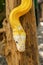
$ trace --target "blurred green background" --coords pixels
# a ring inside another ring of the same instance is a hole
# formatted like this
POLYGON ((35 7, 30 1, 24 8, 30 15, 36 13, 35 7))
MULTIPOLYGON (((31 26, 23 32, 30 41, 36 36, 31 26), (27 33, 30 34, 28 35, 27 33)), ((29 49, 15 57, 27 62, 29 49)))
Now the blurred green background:
POLYGON ((5 0, 0 0, 0 29, 2 27, 2 23, 4 18, 5 18, 5 0))

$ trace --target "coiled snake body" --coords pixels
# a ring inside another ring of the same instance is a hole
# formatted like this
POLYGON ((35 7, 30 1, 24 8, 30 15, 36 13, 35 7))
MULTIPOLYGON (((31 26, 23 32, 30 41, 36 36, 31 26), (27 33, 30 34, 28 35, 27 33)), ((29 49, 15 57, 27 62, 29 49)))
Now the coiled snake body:
POLYGON ((21 16, 25 14, 31 9, 32 5, 32 0, 21 0, 21 4, 17 7, 12 10, 10 14, 9 19, 13 33, 13 37, 16 43, 17 50, 21 52, 25 51, 25 44, 26 38, 26 34, 19 20, 20 16, 21 16))

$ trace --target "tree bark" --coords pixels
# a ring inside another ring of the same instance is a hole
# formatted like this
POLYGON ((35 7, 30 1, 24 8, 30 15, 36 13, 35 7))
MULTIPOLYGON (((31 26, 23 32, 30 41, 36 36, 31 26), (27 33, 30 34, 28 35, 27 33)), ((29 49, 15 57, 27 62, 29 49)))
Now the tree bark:
MULTIPOLYGON (((38 59, 38 50, 37 39, 36 26, 35 18, 34 11, 34 7, 33 4, 31 9, 28 13, 21 17, 20 18, 21 23, 23 27, 26 32, 26 37, 27 35, 26 40, 26 48, 25 52, 21 53, 16 50, 16 46, 14 41, 10 40, 11 41, 7 43, 9 43, 8 46, 9 46, 8 49, 11 48, 11 54, 9 51, 9 57, 6 53, 7 56, 6 57, 8 64, 9 65, 38 65, 39 60, 38 59)), ((8 23, 9 21, 8 17, 9 19, 9 15, 13 8, 19 5, 21 1, 19 0, 6 0, 6 16, 8 23)), ((8 35, 13 35, 11 33, 8 35)), ((8 26, 7 25, 7 27, 8 27, 8 26)), ((9 29, 8 30, 9 32, 9 29)), ((12 37, 12 39, 13 39, 13 38, 12 37)), ((6 50, 6 52, 7 52, 7 51, 6 50)))

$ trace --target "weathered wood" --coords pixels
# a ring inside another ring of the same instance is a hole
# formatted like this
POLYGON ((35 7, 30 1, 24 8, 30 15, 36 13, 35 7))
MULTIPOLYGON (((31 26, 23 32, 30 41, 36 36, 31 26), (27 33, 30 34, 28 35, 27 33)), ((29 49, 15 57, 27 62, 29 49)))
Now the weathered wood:
POLYGON ((14 50, 15 52, 14 46, 15 48, 15 42, 13 41, 12 34, 9 23, 8 23, 6 19, 3 21, 3 27, 5 30, 6 35, 5 33, 6 37, 6 40, 5 38, 6 42, 5 49, 5 54, 4 54, 6 58, 8 65, 14 65, 13 61, 14 57, 13 55, 15 54, 14 50), (12 59, 12 57, 13 57, 13 58, 12 59))
POLYGON ((4 28, 1 28, 0 31, 0 55, 4 55, 5 51, 4 53, 5 47, 5 32, 4 28))
MULTIPOLYGON (((26 42, 26 48, 25 52, 21 53, 17 51, 15 43, 12 36, 12 32, 9 30, 11 30, 9 26, 8 27, 9 23, 7 23, 8 24, 4 26, 7 26, 5 27, 7 36, 7 43, 5 49, 5 54, 8 64, 9 65, 38 65, 38 53, 37 40, 36 26, 35 19, 34 10, 34 6, 32 6, 31 10, 26 14, 24 16, 20 17, 20 20, 23 27, 26 32, 26 37, 27 35, 26 42), (8 36, 11 35, 10 37, 8 36), (10 40, 8 39, 11 38, 10 40)), ((8 17, 9 19, 9 15, 12 9, 20 4, 20 0, 13 0, 9 1, 11 0, 6 0, 6 15, 7 21, 9 22, 8 17)))

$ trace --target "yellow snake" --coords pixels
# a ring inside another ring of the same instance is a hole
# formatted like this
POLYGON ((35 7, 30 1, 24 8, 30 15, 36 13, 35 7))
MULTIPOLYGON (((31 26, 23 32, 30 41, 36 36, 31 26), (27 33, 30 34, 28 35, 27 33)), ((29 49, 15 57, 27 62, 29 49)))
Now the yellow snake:
POLYGON ((20 16, 21 16, 25 14, 31 9, 32 5, 32 0, 21 0, 21 4, 17 7, 12 10, 9 17, 10 24, 13 32, 13 37, 16 43, 17 50, 20 52, 24 52, 25 50, 25 44, 26 38, 26 34, 19 20, 20 16))

